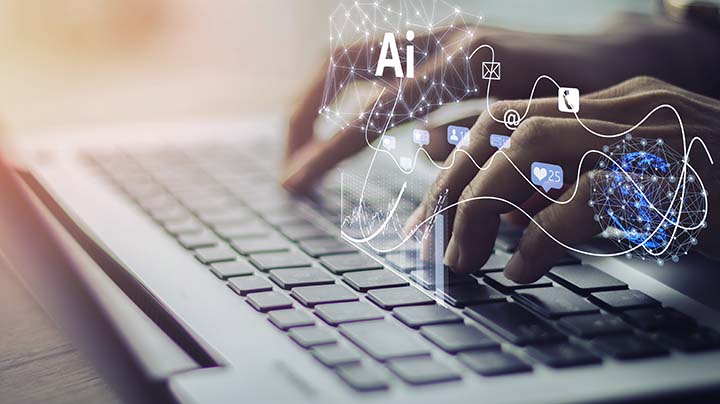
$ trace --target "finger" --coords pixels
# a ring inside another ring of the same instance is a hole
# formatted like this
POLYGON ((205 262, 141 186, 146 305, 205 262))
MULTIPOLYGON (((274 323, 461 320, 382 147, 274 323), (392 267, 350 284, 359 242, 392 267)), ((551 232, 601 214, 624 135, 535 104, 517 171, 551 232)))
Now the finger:
MULTIPOLYGON (((533 216, 541 211, 551 204, 552 202, 538 193, 533 193, 521 206, 522 210, 531 216, 533 216)), ((526 227, 530 222, 530 218, 522 212, 518 210, 514 210, 502 216, 511 224, 515 226, 526 227)), ((557 199, 569 188, 565 185, 562 190, 552 189, 548 191, 547 195, 554 199, 557 199)))
POLYGON ((429 113, 440 105, 420 102, 426 89, 415 80, 400 80, 398 85, 394 92, 392 87, 384 87, 375 103, 369 110, 360 114, 358 118, 346 125, 344 129, 328 140, 308 142, 292 156, 286 167, 282 182, 283 186, 292 191, 301 193, 307 191, 318 178, 341 161, 355 154, 361 150, 376 138, 397 123, 423 116, 429 113))
POLYGON ((296 104, 296 109, 292 112, 289 123, 284 155, 284 162, 287 164, 292 156, 313 138, 313 128, 315 120, 318 115, 323 96, 325 76, 328 69, 328 64, 324 63, 322 67, 316 74, 315 78, 311 81, 311 85, 296 104))
POLYGON ((578 183, 578 191, 573 196, 574 188, 568 190, 558 200, 570 202, 566 204, 551 204, 533 217, 533 221, 529 224, 521 239, 517 250, 506 266, 504 273, 507 278, 519 283, 527 283, 534 282, 547 272, 567 251, 560 243, 571 246, 588 239, 600 232, 599 224, 593 220, 593 209, 587 204, 591 197, 591 181, 589 175, 585 172, 578 183))
MULTIPOLYGON (((550 162, 562 166, 565 181, 572 182, 581 168, 578 164, 583 153, 590 149, 596 149, 602 146, 603 139, 590 135, 574 119, 564 119, 540 117, 533 117, 520 125, 513 136, 514 142, 511 148, 500 151, 486 164, 486 168, 475 176, 462 193, 454 220, 452 236, 446 253, 446 264, 459 272, 468 273, 479 267, 486 261, 492 250, 496 236, 501 214, 509 212, 526 201, 534 192, 543 193, 541 189, 532 184, 529 179, 530 167, 533 161, 550 162)), ((588 121, 594 125, 607 131, 622 130, 625 126, 601 121, 588 121)))
MULTIPOLYGON (((587 126, 596 131, 602 131, 592 126, 591 120, 607 121, 630 125, 634 125, 648 113, 647 105, 656 105, 659 98, 670 96, 662 90, 649 90, 641 85, 648 80, 644 78, 626 82, 619 85, 611 92, 599 93, 581 99, 581 120, 587 126), (612 95, 621 95, 615 98, 604 98, 612 95)), ((483 164, 496 149, 489 146, 489 135, 493 133, 509 134, 501 120, 506 110, 513 109, 525 116, 524 121, 537 116, 568 118, 568 114, 559 111, 557 107, 557 98, 546 98, 532 101, 528 107, 528 100, 498 102, 491 105, 487 112, 483 113, 471 130, 471 145, 466 149, 478 164, 483 164)), ((452 168, 441 172, 423 202, 427 215, 432 211, 440 194, 447 191, 447 199, 450 204, 455 202, 464 188, 479 170, 466 156, 455 156, 453 152, 447 159, 445 165, 454 163, 452 168)), ((675 117, 656 114, 644 125, 664 123, 669 119, 674 123, 675 117)))
MULTIPOLYGON (((296 104, 296 109, 292 112, 288 129, 288 135, 285 153, 286 164, 292 156, 313 139, 313 125, 324 99, 327 104, 332 103, 336 96, 347 88, 350 82, 358 80, 373 81, 377 80, 382 81, 391 86, 397 81, 386 70, 382 76, 375 76, 373 68, 374 59, 367 56, 370 54, 369 50, 375 46, 376 39, 369 39, 346 48, 335 49, 313 78, 309 87, 296 104), (333 78, 331 86, 326 81, 326 77, 332 66, 333 78)), ((416 36, 415 41, 421 48, 426 49, 431 53, 435 51, 435 46, 429 46, 430 32, 416 36)))

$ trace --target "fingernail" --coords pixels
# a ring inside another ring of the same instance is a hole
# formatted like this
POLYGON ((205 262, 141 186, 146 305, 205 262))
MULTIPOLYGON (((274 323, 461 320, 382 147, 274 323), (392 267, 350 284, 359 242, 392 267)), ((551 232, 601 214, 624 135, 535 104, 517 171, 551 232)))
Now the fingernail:
POLYGON ((294 192, 298 192, 302 190, 305 174, 304 176, 304 172, 301 168, 300 170, 295 170, 289 171, 285 174, 281 180, 281 185, 288 190, 294 192))
POLYGON ((506 265, 504 270, 504 274, 506 278, 514 282, 519 283, 524 283, 523 279, 525 276, 525 261, 520 253, 514 253, 506 265))
POLYGON ((446 249, 444 259, 444 265, 454 268, 456 267, 459 260, 459 254, 460 256, 459 250, 457 244, 453 238, 451 238, 446 249))

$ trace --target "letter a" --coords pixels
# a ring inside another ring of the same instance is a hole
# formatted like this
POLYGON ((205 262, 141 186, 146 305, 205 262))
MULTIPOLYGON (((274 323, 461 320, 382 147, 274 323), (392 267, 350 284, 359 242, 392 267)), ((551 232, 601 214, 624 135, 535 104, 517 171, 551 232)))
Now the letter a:
POLYGON ((376 76, 380 76, 383 74, 386 67, 394 67, 395 76, 399 78, 403 77, 403 73, 399 54, 393 33, 386 33, 385 32, 380 55, 375 73, 376 76), (388 46, 391 54, 391 58, 387 58, 388 46))

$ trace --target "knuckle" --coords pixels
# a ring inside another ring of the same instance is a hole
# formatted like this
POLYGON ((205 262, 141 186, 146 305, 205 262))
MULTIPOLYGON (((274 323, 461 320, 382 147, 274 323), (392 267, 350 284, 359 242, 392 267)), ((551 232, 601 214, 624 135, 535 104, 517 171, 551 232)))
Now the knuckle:
POLYGON ((630 85, 637 88, 650 87, 664 86, 666 83, 656 78, 651 76, 642 75, 630 79, 625 82, 630 85))
POLYGON ((469 200, 475 196, 471 186, 469 184, 463 191, 459 199, 460 203, 456 206, 456 221, 468 220, 462 218, 467 218, 471 216, 473 201, 469 200))
POLYGON ((547 147, 547 138, 550 132, 547 129, 552 126, 553 118, 541 117, 531 117, 524 120, 513 135, 514 141, 521 146, 521 149, 533 147, 547 147))
POLYGON ((510 108, 510 103, 507 101, 496 101, 489 106, 488 111, 490 113, 494 116, 496 117, 501 116, 505 113, 506 110, 510 108))
POLYGON ((669 103, 675 101, 678 97, 677 93, 666 88, 662 88, 658 89, 653 89, 644 94, 647 98, 656 102, 665 103, 669 103))

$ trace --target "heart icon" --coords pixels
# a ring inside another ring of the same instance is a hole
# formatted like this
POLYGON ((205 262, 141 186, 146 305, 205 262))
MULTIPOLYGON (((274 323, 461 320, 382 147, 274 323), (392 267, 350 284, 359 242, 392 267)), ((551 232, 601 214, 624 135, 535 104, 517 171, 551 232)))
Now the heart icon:
POLYGON ((534 167, 533 171, 533 175, 539 180, 537 181, 541 181, 547 176, 547 172, 546 168, 534 167))

